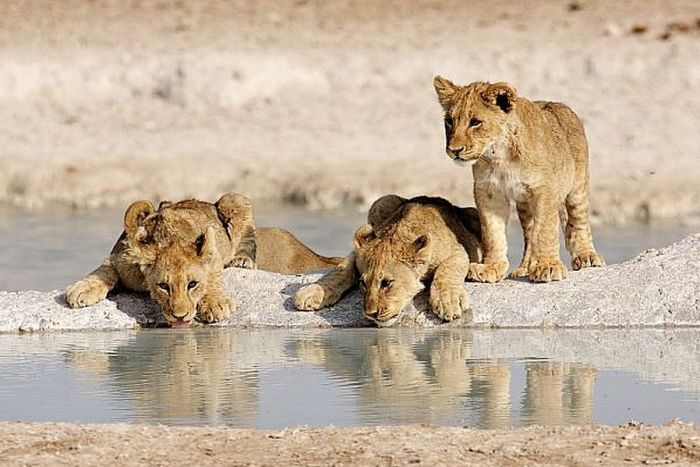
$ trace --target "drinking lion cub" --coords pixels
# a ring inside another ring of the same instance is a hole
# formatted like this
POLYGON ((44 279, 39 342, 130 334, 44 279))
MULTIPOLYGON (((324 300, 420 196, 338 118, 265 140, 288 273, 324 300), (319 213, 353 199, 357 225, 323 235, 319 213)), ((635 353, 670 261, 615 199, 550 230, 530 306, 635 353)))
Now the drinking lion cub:
POLYGON ((224 284, 222 272, 225 267, 257 268, 289 275, 337 265, 342 259, 320 257, 285 230, 274 228, 255 228, 252 207, 247 197, 232 192, 224 195, 214 204, 196 200, 186 200, 175 203, 162 202, 157 210, 149 201, 138 201, 129 206, 124 216, 124 231, 104 263, 85 278, 66 288, 66 300, 72 308, 89 306, 105 298, 110 290, 119 285, 128 290, 147 292, 158 302, 167 321, 173 326, 188 325, 196 316, 203 322, 216 322, 230 315, 232 303, 224 284))
POLYGON ((438 75, 433 82, 439 101, 445 112, 446 152, 450 158, 461 165, 473 163, 474 195, 481 222, 484 257, 483 264, 471 263, 468 277, 479 282, 494 282, 502 280, 508 271, 506 229, 511 200, 515 201, 524 236, 524 252, 520 267, 511 272, 511 276, 528 276, 531 281, 546 282, 565 278, 566 268, 559 258, 559 220, 564 229, 566 243, 573 269, 604 265, 604 261, 594 248, 589 219, 589 178, 587 142, 581 121, 568 106, 554 102, 532 102, 516 95, 515 89, 508 84, 477 82, 464 86, 458 86, 438 75))
POLYGON ((382 327, 393 324, 401 311, 423 287, 422 281, 432 279, 429 300, 433 313, 447 321, 459 318, 469 307, 464 281, 471 261, 481 261, 478 214, 474 208, 457 208, 442 198, 419 197, 408 200, 395 195, 387 195, 374 202, 368 213, 368 224, 360 227, 354 235, 354 250, 345 260, 315 283, 301 288, 294 296, 295 307, 300 310, 316 310, 335 304, 344 293, 359 282, 364 298, 364 315, 382 327))

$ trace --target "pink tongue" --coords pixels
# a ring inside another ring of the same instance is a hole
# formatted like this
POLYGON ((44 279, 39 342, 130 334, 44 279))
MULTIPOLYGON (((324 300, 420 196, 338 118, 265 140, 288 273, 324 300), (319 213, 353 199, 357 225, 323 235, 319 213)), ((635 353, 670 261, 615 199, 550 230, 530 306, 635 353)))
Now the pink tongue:
POLYGON ((174 328, 180 328, 187 327, 191 324, 190 323, 189 321, 174 321, 176 322, 172 322, 171 325, 174 328))

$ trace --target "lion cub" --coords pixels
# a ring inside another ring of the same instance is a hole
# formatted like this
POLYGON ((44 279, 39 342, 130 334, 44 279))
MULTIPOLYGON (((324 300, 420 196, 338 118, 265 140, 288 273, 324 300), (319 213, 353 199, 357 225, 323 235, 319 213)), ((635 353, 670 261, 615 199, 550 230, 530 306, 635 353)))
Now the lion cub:
POLYGON ((388 326, 394 323, 401 311, 423 287, 422 281, 432 279, 429 300, 433 313, 447 322, 460 317, 469 307, 464 282, 471 261, 481 261, 478 214, 474 208, 457 208, 442 198, 419 197, 408 200, 395 195, 386 195, 374 202, 368 213, 368 224, 360 227, 354 235, 354 249, 345 261, 330 271, 317 282, 302 288, 295 294, 294 303, 298 310, 316 310, 335 304, 345 292, 359 282, 364 298, 364 316, 382 326, 388 326))
POLYGON ((589 178, 587 141, 581 121, 571 109, 564 104, 552 102, 532 102, 516 95, 515 89, 508 84, 477 82, 461 87, 437 75, 433 84, 445 113, 446 151, 448 156, 461 165, 473 164, 474 194, 481 221, 484 264, 471 264, 468 277, 479 282, 494 282, 502 280, 508 271, 506 232, 511 200, 515 202, 524 234, 524 253, 521 265, 510 274, 515 277, 526 276, 532 281, 547 282, 564 278, 567 270, 560 260, 558 222, 562 224, 573 269, 605 265, 604 261, 594 248, 589 218, 589 178))
POLYGON ((124 231, 104 263, 85 278, 66 288, 66 300, 72 308, 90 306, 105 298, 110 291, 119 285, 128 290, 147 292, 159 303, 165 318, 173 326, 188 325, 195 317, 204 322, 215 322, 230 316, 232 302, 225 287, 222 274, 224 267, 260 268, 268 271, 291 274, 329 267, 340 263, 341 258, 326 258, 318 255, 300 242, 289 232, 275 228, 255 228, 251 202, 241 194, 229 193, 224 195, 214 204, 196 200, 187 200, 174 203, 162 202, 157 210, 149 201, 138 201, 129 206, 124 216, 124 231))

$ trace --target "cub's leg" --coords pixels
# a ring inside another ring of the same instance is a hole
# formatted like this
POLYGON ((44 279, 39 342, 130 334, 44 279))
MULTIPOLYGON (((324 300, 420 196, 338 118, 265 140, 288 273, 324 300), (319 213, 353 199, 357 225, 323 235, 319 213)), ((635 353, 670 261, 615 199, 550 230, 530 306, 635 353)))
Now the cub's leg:
POLYGON ((111 261, 108 257, 99 267, 83 279, 76 282, 67 287, 65 293, 66 299, 70 307, 75 308, 90 306, 106 298, 107 294, 115 287, 119 279, 118 274, 111 261))
POLYGON ((483 264, 477 263, 469 263, 468 279, 479 282, 497 282, 503 280, 509 267, 507 256, 506 228, 508 220, 510 206, 508 200, 502 192, 488 188, 488 185, 475 184, 474 195, 480 218, 483 249, 483 264))
POLYGON ((523 409, 535 424, 544 425, 560 425, 563 420, 563 403, 562 390, 564 377, 568 369, 563 363, 555 362, 527 363, 526 390, 523 409))
POLYGON ((230 317, 233 306, 233 301, 226 291, 221 270, 210 274, 207 283, 207 289, 205 294, 200 300, 197 305, 197 316, 199 320, 205 323, 214 323, 230 317))
POLYGON ((455 253, 444 261, 440 263, 435 271, 430 290, 430 303, 433 313, 442 319, 447 321, 451 321, 462 316, 462 313, 469 310, 469 303, 468 296, 464 287, 464 282, 469 270, 469 257, 465 251, 463 250, 455 253))
POLYGON ((508 364, 498 359, 488 359, 470 367, 473 374, 473 379, 477 382, 482 383, 485 390, 483 397, 482 426, 489 429, 496 428, 504 428, 510 426, 510 421, 511 415, 510 392, 511 372, 508 364))
POLYGON ((369 224, 375 229, 382 224, 407 201, 406 199, 397 195, 389 194, 390 195, 385 195, 376 200, 369 209, 367 219, 369 224))
POLYGON ((519 267, 514 270, 510 273, 510 277, 527 277, 531 254, 531 242, 533 223, 533 218, 531 210, 527 203, 519 202, 516 203, 518 215, 523 232, 524 244, 524 250, 522 259, 519 267))
POLYGON ((225 193, 215 204, 219 218, 227 230, 230 238, 233 251, 223 256, 231 259, 226 262, 226 266, 231 266, 251 269, 255 268, 256 248, 256 236, 252 204, 248 198, 242 195, 235 193, 225 193))
POLYGON ((244 233, 241 238, 232 260, 229 266, 251 269, 255 269, 256 265, 255 259, 257 246, 255 226, 249 226, 244 233))
POLYGON ((530 201, 533 211, 533 225, 531 230, 532 234, 530 240, 531 252, 528 270, 529 280, 536 282, 549 282, 553 280, 562 280, 566 275, 566 268, 559 258, 559 203, 556 195, 547 189, 541 189, 534 192, 530 201))
POLYGON ((588 176, 584 176, 582 180, 577 182, 571 193, 566 197, 565 202, 566 211, 568 215, 568 219, 564 226, 564 230, 567 249, 571 256, 571 264, 573 269, 577 270, 588 267, 599 267, 605 265, 604 259, 596 252, 593 241, 589 217, 589 199, 588 176))
POLYGON ((307 311, 318 310, 333 305, 338 302, 344 293, 352 287, 357 284, 358 278, 354 252, 349 257, 345 258, 340 264, 332 269, 316 282, 301 288, 297 291, 294 297, 294 305, 298 310, 307 311))
POLYGON ((569 396, 565 398, 564 403, 567 408, 568 418, 567 423, 574 424, 586 424, 592 423, 593 403, 593 397, 597 372, 596 368, 587 366, 571 366, 567 383, 567 388, 565 393, 569 396))

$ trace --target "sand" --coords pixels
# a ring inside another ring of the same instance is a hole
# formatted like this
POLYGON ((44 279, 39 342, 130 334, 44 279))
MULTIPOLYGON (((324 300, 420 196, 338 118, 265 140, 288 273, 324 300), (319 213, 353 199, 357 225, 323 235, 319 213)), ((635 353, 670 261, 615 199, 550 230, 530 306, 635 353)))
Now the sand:
POLYGON ((444 195, 461 204, 471 203, 471 173, 451 164, 444 155, 441 111, 432 91, 432 77, 438 73, 463 83, 475 80, 509 81, 527 98, 566 101, 584 119, 591 147, 592 207, 596 222, 651 221, 668 217, 692 224, 700 223, 700 134, 697 130, 700 116, 700 11, 695 0, 604 2, 505 1, 475 2, 448 0, 442 2, 265 0, 255 2, 78 0, 26 2, 13 0, 0 7, 0 203, 34 209, 60 204, 80 207, 123 206, 135 199, 197 197, 213 200, 224 191, 237 190, 259 200, 285 201, 322 209, 351 204, 362 208, 383 193, 444 195))
POLYGON ((162 426, 127 425, 95 425, 0 423, 0 462, 4 465, 116 465, 129 466, 156 465, 315 466, 338 465, 387 466, 406 465, 471 465, 494 466, 531 465, 697 465, 700 461, 700 428, 675 422, 654 428, 634 423, 618 427, 583 426, 559 428, 533 427, 511 430, 483 430, 413 426, 365 428, 296 428, 277 431, 221 428, 177 428, 162 426))

